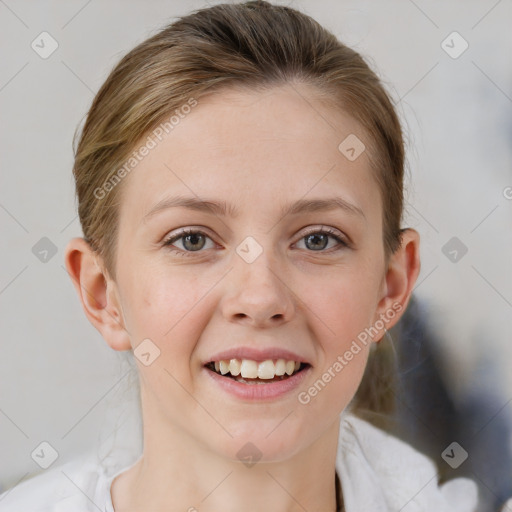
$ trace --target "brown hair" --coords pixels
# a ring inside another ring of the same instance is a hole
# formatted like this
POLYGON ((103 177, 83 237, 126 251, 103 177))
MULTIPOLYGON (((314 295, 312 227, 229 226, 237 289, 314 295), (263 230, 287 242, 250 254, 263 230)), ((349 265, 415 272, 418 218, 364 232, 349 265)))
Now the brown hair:
MULTIPOLYGON (((263 1, 252 1, 240 4, 221 4, 199 10, 177 20, 130 51, 112 71, 96 96, 87 116, 76 151, 74 169, 79 215, 85 239, 102 258, 106 271, 114 278, 119 205, 121 200, 123 183, 108 187, 108 194, 104 185, 119 176, 119 172, 140 140, 174 112, 205 94, 218 91, 227 86, 258 88, 301 82, 312 86, 327 100, 360 122, 374 175, 380 189, 383 203, 383 241, 386 258, 401 245, 400 227, 403 205, 404 150, 401 127, 391 101, 377 76, 358 53, 344 45, 332 34, 311 18, 289 7, 272 5, 263 1)), ((363 382, 359 395, 365 393, 363 382)))

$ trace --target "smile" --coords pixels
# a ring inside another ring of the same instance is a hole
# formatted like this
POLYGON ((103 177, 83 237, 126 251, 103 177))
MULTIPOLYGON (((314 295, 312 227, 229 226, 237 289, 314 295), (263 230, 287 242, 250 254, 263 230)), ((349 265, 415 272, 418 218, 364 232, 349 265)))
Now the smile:
POLYGON ((263 384, 278 381, 285 380, 311 366, 307 363, 302 363, 299 361, 280 359, 275 360, 269 359, 264 361, 258 362, 254 360, 233 358, 229 360, 212 361, 206 364, 205 367, 219 375, 228 378, 247 384, 263 384))

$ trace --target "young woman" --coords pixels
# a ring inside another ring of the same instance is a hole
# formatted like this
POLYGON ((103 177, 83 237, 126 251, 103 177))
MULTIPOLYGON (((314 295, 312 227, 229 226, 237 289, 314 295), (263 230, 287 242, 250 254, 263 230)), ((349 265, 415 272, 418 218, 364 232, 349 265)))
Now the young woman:
MULTIPOLYGON (((460 478, 439 486, 435 464, 415 450, 362 419, 360 411, 374 400, 361 394, 360 384, 369 358, 377 357, 379 344, 406 308, 420 268, 418 232, 402 227, 404 148, 399 121, 386 91, 361 57, 308 17, 295 10, 262 2, 212 6, 181 18, 132 50, 114 69, 94 99, 78 144, 74 169, 83 237, 69 241, 65 262, 87 316, 114 351, 133 350, 139 373, 144 447, 135 463, 107 470, 93 457, 51 470, 12 489, 0 503, 0 510, 133 511, 341 511, 475 511, 478 503, 474 482, 460 478)), ((380 382, 376 370, 367 378, 380 382)))

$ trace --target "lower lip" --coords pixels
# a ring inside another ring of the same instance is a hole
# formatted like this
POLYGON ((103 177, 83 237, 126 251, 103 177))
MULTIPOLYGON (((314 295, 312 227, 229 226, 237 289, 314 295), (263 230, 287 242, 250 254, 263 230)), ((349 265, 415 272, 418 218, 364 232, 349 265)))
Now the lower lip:
POLYGON ((281 397, 297 389, 309 373, 312 367, 308 367, 286 379, 259 384, 247 384, 240 382, 228 377, 224 377, 203 366, 203 370, 225 391, 239 398, 246 400, 269 400, 281 397))

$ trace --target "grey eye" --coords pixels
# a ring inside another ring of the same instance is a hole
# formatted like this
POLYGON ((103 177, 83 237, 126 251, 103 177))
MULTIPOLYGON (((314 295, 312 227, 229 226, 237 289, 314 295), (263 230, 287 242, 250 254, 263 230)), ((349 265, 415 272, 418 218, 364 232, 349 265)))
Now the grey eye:
POLYGON ((304 237, 306 248, 313 250, 322 250, 326 248, 328 244, 329 235, 322 233, 317 233, 313 234, 310 234, 304 237))
POLYGON ((183 239, 183 245, 185 249, 192 251, 199 250, 203 248, 206 242, 206 237, 199 233, 193 233, 182 237, 183 239))

